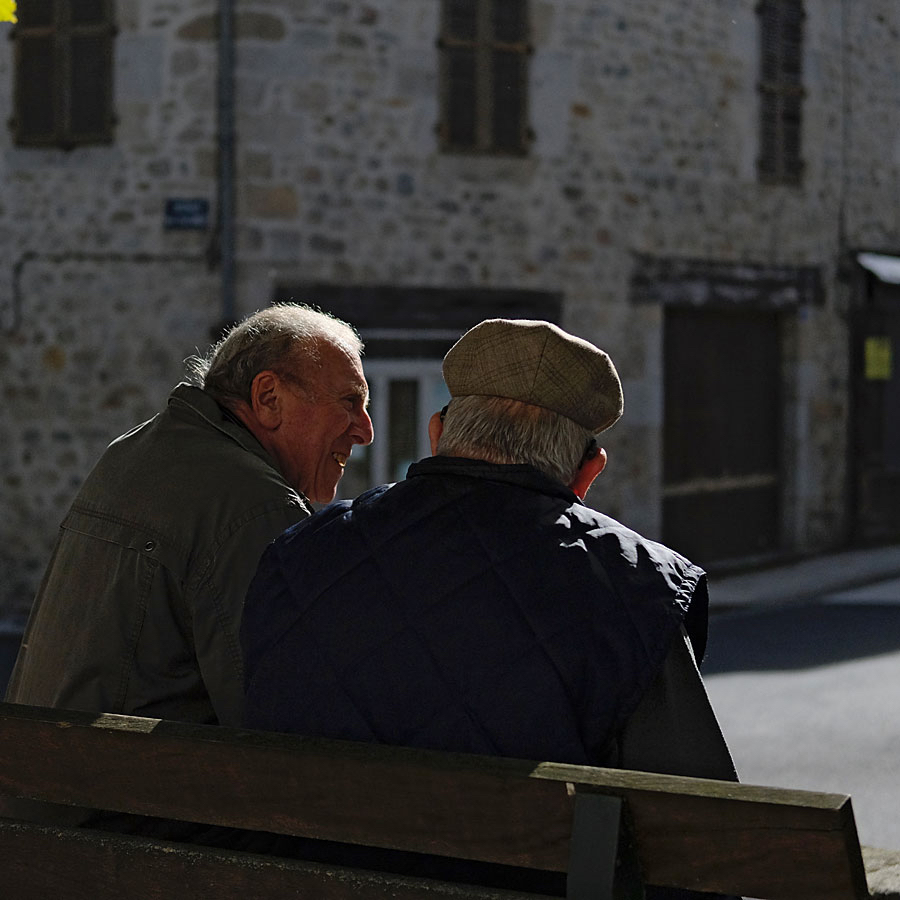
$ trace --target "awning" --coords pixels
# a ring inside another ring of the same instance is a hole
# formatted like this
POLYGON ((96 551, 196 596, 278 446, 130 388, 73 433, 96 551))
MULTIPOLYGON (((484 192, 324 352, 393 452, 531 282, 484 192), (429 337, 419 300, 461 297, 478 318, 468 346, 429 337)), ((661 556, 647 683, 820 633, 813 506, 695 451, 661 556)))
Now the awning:
POLYGON ((893 284, 900 284, 900 257, 868 252, 861 252, 857 254, 857 262, 865 269, 873 274, 882 282, 893 284))

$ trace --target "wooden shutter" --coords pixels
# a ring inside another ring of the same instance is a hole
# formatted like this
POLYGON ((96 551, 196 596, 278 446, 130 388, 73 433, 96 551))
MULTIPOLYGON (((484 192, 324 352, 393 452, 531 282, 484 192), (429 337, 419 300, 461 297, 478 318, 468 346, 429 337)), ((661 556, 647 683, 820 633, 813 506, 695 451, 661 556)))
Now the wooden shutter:
POLYGON ((527 107, 527 62, 529 54, 527 4, 524 0, 494 0, 492 7, 492 59, 491 72, 493 145, 496 150, 512 154, 524 152, 527 147, 526 121, 527 107))
POLYGON ((510 154, 526 153, 530 135, 527 126, 527 103, 528 57, 530 53, 527 0, 444 0, 442 33, 439 42, 442 57, 441 71, 442 118, 439 131, 444 150, 510 154))
POLYGON ((801 0, 762 0, 757 7, 760 27, 760 151, 758 161, 760 179, 788 183, 797 183, 802 176, 803 164, 801 156, 802 116, 802 101, 805 93, 802 84, 803 30, 804 13, 801 0))
POLYGON ((112 140, 112 44, 114 33, 111 2, 107 0, 30 0, 20 5, 15 33, 15 76, 13 129, 15 142, 21 146, 57 146, 68 148, 83 144, 105 143, 112 140))

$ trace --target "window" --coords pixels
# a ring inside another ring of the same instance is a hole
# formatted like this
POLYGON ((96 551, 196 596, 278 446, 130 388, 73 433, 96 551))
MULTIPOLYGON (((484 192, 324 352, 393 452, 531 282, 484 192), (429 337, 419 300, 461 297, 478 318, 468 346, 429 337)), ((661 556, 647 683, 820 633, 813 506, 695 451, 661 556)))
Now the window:
POLYGON ((367 359, 363 362, 371 396, 370 411, 376 435, 375 441, 368 447, 355 446, 339 488, 339 497, 352 498, 373 485, 403 480, 410 464, 431 454, 428 432, 428 423, 433 413, 441 409, 450 399, 442 377, 441 359, 367 359))
POLYGON ((439 128, 441 149, 451 152, 474 152, 507 155, 525 155, 532 137, 527 124, 529 37, 527 0, 444 0, 439 46, 441 53, 441 122, 439 128))
POLYGON ((758 161, 759 178, 764 181, 793 184, 799 183, 803 170, 801 155, 802 101, 805 94, 802 84, 803 28, 804 13, 801 0, 761 0, 757 7, 760 24, 760 153, 758 161))
POLYGON ((11 123, 15 143, 21 146, 55 146, 66 148, 87 144, 107 143, 112 140, 112 48, 114 32, 111 0, 30 0, 18 4, 18 22, 12 34, 15 44, 14 114, 11 123))

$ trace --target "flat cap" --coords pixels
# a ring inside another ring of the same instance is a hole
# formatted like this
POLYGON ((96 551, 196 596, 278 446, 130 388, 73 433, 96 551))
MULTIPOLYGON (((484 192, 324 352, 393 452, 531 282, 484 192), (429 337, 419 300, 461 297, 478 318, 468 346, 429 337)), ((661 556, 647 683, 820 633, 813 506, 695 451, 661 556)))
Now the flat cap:
POLYGON ((521 319, 488 319, 469 330, 457 341, 444 358, 443 375, 451 397, 474 396, 503 397, 546 408, 565 416, 594 433, 607 429, 619 419, 623 411, 623 397, 620 379, 610 358, 606 352, 546 321, 521 319))

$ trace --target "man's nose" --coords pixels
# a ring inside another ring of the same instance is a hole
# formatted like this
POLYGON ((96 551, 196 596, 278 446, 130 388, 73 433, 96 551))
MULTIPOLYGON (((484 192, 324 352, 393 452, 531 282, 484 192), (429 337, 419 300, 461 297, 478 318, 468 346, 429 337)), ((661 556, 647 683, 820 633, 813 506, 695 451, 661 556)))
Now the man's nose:
POLYGON ((374 429, 372 421, 367 410, 363 409, 357 417, 352 435, 355 443, 366 445, 371 444, 374 436, 374 429))

